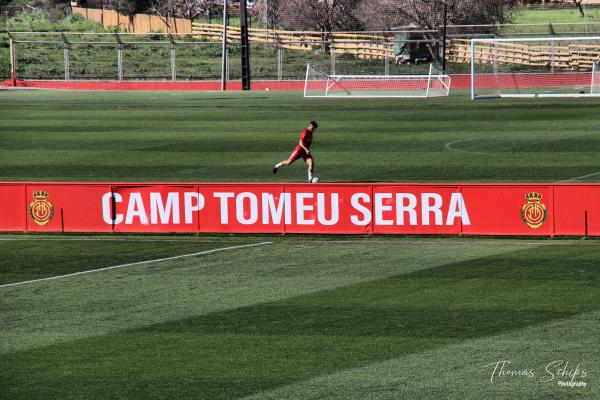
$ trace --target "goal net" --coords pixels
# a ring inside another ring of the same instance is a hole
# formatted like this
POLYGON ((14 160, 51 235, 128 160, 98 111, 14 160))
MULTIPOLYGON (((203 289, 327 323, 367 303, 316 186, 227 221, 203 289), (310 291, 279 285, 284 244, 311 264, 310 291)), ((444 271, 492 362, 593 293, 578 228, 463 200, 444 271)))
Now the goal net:
POLYGON ((304 92, 304 97, 342 97, 361 98, 376 97, 380 98, 385 97, 422 98, 445 96, 449 95, 451 77, 431 63, 428 74, 418 75, 331 75, 316 66, 307 64, 304 92))
POLYGON ((555 37, 551 38, 519 38, 473 39, 471 43, 471 95, 472 99, 490 97, 579 97, 600 96, 600 78, 598 74, 598 62, 600 62, 600 37, 555 37))

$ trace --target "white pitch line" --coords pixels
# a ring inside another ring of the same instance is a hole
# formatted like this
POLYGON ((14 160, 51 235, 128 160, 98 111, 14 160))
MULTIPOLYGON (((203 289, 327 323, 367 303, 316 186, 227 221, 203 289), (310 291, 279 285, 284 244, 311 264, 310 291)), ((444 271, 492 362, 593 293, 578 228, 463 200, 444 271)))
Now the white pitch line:
MULTIPOLYGON (((294 244, 313 243, 320 243, 324 244, 329 243, 345 244, 368 243, 388 243, 394 239, 394 243, 407 244, 447 244, 451 245, 464 243, 469 240, 481 240, 487 242, 495 242, 511 244, 536 244, 540 243, 553 244, 564 244, 570 242, 583 243, 579 240, 574 240, 562 239, 559 241, 548 239, 539 239, 538 241, 528 242, 516 238, 498 239, 487 238, 479 239, 475 237, 455 238, 432 238, 428 240, 418 239, 410 239, 399 235, 391 239, 378 239, 374 236, 366 236, 362 238, 342 239, 314 239, 302 238, 294 242, 294 244)), ((216 239, 210 240, 200 239, 196 240, 192 238, 186 239, 128 239, 124 236, 122 239, 114 238, 70 238, 68 237, 62 238, 28 237, 18 238, 4 238, 0 237, 0 242, 5 241, 108 241, 137 242, 167 242, 190 243, 222 243, 223 240, 216 239)), ((275 234, 272 235, 277 235, 278 242, 295 239, 275 234)), ((275 242, 266 242, 270 244, 275 242)))
POLYGON ((596 175, 600 174, 600 170, 599 172, 597 172, 589 174, 582 176, 577 177, 566 180, 560 181, 563 182, 570 182, 581 179, 596 175))
POLYGON ((108 267, 84 271, 68 274, 32 280, 0 285, 0 288, 8 287, 57 279, 69 277, 91 273, 134 266, 158 262, 174 260, 189 257, 204 255, 224 251, 245 248, 267 245, 274 242, 259 242, 261 243, 233 246, 208 250, 200 252, 176 256, 157 259, 138 262, 130 263, 108 267))
POLYGON ((36 237, 18 237, 6 238, 0 237, 0 241, 92 241, 121 242, 168 242, 191 243, 214 243, 218 242, 220 243, 224 240, 216 239, 209 240, 205 239, 184 238, 178 239, 162 239, 158 238, 154 239, 149 238, 147 239, 129 239, 126 237, 103 238, 99 237, 66 237, 58 238, 36 237))
POLYGON ((583 244, 588 245, 599 245, 600 241, 595 240, 583 241, 576 239, 564 239, 556 240, 548 238, 540 239, 536 241, 522 241, 522 239, 514 238, 498 239, 470 237, 451 240, 444 238, 431 238, 430 240, 410 241, 403 238, 399 234, 398 240, 393 242, 387 239, 381 240, 366 238, 363 240, 316 240, 304 239, 292 244, 297 245, 314 243, 321 244, 345 244, 368 243, 392 243, 395 245, 447 245, 454 246, 458 244, 466 244, 472 241, 477 241, 480 243, 487 243, 502 244, 510 246, 534 246, 532 247, 542 246, 583 244))
POLYGON ((452 145, 458 143, 475 140, 477 139, 466 139, 462 140, 458 140, 446 143, 445 148, 450 151, 466 153, 480 155, 486 155, 495 156, 498 154, 479 152, 477 152, 465 150, 453 148, 452 145))

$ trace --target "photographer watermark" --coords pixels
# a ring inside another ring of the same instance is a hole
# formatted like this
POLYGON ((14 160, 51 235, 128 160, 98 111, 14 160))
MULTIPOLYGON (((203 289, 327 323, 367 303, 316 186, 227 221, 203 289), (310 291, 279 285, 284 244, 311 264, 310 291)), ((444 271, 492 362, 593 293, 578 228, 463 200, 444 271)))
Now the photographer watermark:
POLYGON ((517 366, 513 364, 511 360, 500 360, 485 365, 484 367, 490 370, 490 382, 493 383, 499 380, 509 378, 520 378, 541 383, 552 383, 556 382, 556 386, 568 388, 585 388, 588 384, 584 379, 589 377, 589 371, 582 367, 581 363, 575 364, 567 360, 556 360, 548 363, 542 368, 536 368, 517 366))

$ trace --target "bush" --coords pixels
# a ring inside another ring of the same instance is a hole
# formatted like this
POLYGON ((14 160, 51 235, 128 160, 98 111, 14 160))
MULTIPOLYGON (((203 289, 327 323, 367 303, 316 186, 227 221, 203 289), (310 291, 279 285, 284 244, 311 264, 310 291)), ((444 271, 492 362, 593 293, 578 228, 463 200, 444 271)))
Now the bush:
POLYGON ((165 39, 164 32, 161 30, 152 30, 149 34, 149 39, 152 40, 157 41, 165 39))
POLYGON ((86 18, 83 15, 79 14, 71 14, 63 19, 62 23, 69 24, 75 24, 83 22, 87 22, 86 18))

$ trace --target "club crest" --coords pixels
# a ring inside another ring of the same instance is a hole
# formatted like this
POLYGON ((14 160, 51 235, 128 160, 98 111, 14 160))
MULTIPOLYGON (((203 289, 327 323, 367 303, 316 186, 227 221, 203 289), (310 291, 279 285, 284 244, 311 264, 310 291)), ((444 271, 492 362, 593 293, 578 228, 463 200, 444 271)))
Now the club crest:
POLYGON ((542 194, 538 192, 531 192, 524 195, 527 201, 522 207, 520 212, 522 221, 531 228, 536 229, 542 226, 545 222, 547 218, 547 209, 544 203, 541 202, 542 198, 542 194))
POLYGON ((48 199, 49 195, 47 191, 41 190, 37 190, 33 192, 33 196, 34 200, 30 203, 29 208, 30 215, 33 221, 39 226, 43 226, 50 222, 53 218, 54 214, 54 207, 48 199))

